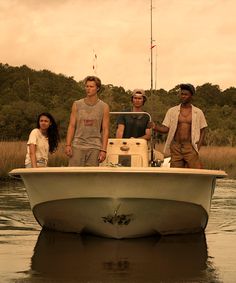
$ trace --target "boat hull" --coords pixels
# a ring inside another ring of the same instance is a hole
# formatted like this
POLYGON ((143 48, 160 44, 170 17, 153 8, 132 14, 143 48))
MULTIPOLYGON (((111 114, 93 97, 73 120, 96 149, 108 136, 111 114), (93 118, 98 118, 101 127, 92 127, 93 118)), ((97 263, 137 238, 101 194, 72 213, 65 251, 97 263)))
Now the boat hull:
POLYGON ((92 233, 101 236, 115 238, 134 238, 159 234, 165 235, 170 234, 181 234, 199 232, 204 230, 207 223, 208 215, 204 209, 199 205, 192 204, 184 202, 165 200, 139 199, 106 199, 102 198, 76 199, 71 199, 52 201, 36 205, 33 209, 34 215, 42 227, 58 231, 84 233, 82 232, 92 233))
POLYGON ((108 168, 102 167, 96 168, 90 167, 86 168, 73 167, 69 168, 23 169, 16 169, 11 172, 12 175, 19 174, 23 178, 30 201, 31 207, 35 217, 41 226, 49 229, 66 232, 87 232, 106 237, 121 239, 148 236, 155 234, 168 235, 166 234, 192 233, 203 231, 207 225, 212 197, 214 191, 216 178, 225 176, 224 172, 220 171, 189 169, 165 168, 108 168))

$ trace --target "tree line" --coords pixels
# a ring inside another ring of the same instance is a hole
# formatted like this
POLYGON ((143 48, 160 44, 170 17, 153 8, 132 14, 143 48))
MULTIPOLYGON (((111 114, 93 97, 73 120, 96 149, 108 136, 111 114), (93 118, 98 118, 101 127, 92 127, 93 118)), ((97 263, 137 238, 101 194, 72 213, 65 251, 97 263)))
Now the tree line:
MULTIPOLYGON (((77 100, 85 96, 83 81, 77 82, 73 77, 69 77, 62 74, 56 74, 48 70, 36 71, 24 65, 20 67, 13 67, 6 64, 0 64, 0 140, 27 140, 29 133, 35 126, 38 114, 42 112, 49 112, 54 116, 58 123, 62 139, 65 137, 69 120, 70 113, 73 101, 77 100)), ((236 113, 236 87, 231 87, 222 91, 218 85, 213 85, 210 83, 206 83, 196 87, 196 94, 194 97, 193 104, 202 109, 206 117, 208 124, 208 131, 206 139, 206 145, 224 145, 236 146, 236 125, 235 121, 236 113)), ((162 121, 168 108, 169 108, 179 103, 179 85, 168 91, 161 89, 152 91, 148 90, 146 92, 148 99, 145 105, 145 111, 151 114, 153 122, 162 121)), ((101 99, 109 104, 111 111, 120 111, 130 109, 131 90, 126 90, 121 86, 116 86, 109 84, 103 85, 99 95, 101 99)), ((159 141, 163 142, 166 136, 158 135, 155 138, 159 141)), ((111 134, 114 134, 116 123, 112 123, 111 130, 111 134)), ((115 122, 115 117, 111 120, 115 122)))

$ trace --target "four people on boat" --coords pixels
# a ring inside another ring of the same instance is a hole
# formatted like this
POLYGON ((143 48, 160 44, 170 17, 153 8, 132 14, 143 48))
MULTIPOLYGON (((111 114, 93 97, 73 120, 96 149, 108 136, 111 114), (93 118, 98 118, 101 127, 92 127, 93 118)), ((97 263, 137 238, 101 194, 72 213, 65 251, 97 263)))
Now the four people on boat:
MULTIPOLYGON (((119 116, 117 120, 117 125, 116 138, 142 138, 148 140, 150 140, 151 136, 151 130, 149 126, 149 116, 146 114, 139 114, 135 113, 137 114, 124 114, 119 116)), ((131 99, 132 105, 131 113, 132 112, 143 112, 143 106, 147 100, 147 96, 145 95, 145 91, 142 89, 135 89, 132 93, 131 99)))
MULTIPOLYGON (((155 131, 168 134, 164 150, 165 155, 169 150, 171 155, 170 166, 175 167, 201 168, 201 165, 198 153, 202 145, 207 125, 205 117, 202 110, 192 105, 192 99, 195 94, 195 89, 193 85, 189 84, 180 84, 180 94, 181 104, 169 109, 166 114, 162 124, 149 123, 149 116, 144 114, 136 115, 119 115, 117 122, 116 138, 142 138, 148 140, 151 138, 151 128, 155 131)), ((99 99, 98 94, 101 88, 101 80, 95 76, 87 76, 84 81, 85 85, 86 97, 82 99, 74 101, 71 112, 69 124, 67 132, 65 153, 69 158, 69 166, 97 166, 106 159, 106 151, 109 134, 109 107, 106 103, 99 99)), ((59 136, 57 126, 55 121, 51 114, 47 113, 43 113, 39 115, 37 122, 37 128, 31 131, 27 145, 27 152, 25 162, 25 167, 38 167, 47 166, 48 158, 48 152, 52 153, 58 148, 59 136)), ((132 93, 131 101, 132 103, 132 112, 143 112, 143 106, 147 99, 144 89, 135 89, 132 93)))
POLYGON ((153 124, 153 129, 162 133, 168 133, 166 143, 164 149, 164 154, 170 149, 170 157, 171 155, 170 166, 173 167, 183 168, 185 167, 192 168, 196 168, 200 169, 202 167, 200 161, 198 153, 202 145, 205 134, 205 130, 207 126, 207 123, 204 115, 201 109, 198 108, 191 104, 193 96, 195 95, 195 89, 193 85, 189 84, 180 84, 180 94, 181 104, 178 105, 169 109, 166 114, 164 119, 162 125, 156 124, 158 125, 153 124))

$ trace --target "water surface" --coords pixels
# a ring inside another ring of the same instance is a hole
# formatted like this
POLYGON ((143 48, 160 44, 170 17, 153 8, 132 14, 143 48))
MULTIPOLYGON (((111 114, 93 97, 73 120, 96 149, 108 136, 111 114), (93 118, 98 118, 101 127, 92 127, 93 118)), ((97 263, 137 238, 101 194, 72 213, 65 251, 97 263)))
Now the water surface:
POLYGON ((189 235, 118 240, 108 239, 86 235, 82 236, 76 234, 53 232, 42 230, 35 220, 30 209, 28 199, 22 183, 0 183, 0 282, 91 282, 181 282, 235 282, 236 272, 236 180, 223 179, 218 181, 212 204, 209 222, 205 233, 189 235))

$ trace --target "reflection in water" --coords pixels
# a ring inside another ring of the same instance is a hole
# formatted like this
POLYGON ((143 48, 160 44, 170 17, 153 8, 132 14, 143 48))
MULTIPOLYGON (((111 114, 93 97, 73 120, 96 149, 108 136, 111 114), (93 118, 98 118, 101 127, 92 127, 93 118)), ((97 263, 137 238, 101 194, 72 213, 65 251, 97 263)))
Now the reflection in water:
POLYGON ((66 234, 43 231, 38 235, 41 228, 35 220, 29 206, 28 198, 22 183, 0 183, 0 282, 36 283, 81 282, 79 283, 125 282, 136 283, 163 282, 167 283, 182 282, 208 283, 224 282, 231 283, 235 282, 235 263, 236 257, 235 252, 236 220, 236 180, 219 180, 213 199, 209 221, 206 231, 207 245, 204 234, 196 235, 175 236, 159 238, 154 237, 150 238, 123 240, 116 240, 87 236, 80 236, 76 234, 66 234), (31 262, 31 271, 28 270, 31 262), (34 244, 38 236, 38 241, 34 244), (34 252, 32 257, 33 247, 34 252))
POLYGON ((45 231, 43 229, 40 234, 35 248, 31 266, 32 270, 31 276, 43 277, 47 283, 47 278, 73 280, 85 282, 156 282, 165 280, 165 282, 175 282, 181 280, 181 282, 210 282, 209 278, 215 282, 218 282, 213 270, 208 261, 207 248, 205 234, 199 234, 184 236, 175 236, 158 238, 154 237, 148 238, 130 239, 118 240, 101 238, 87 235, 81 236, 74 234, 45 231))

